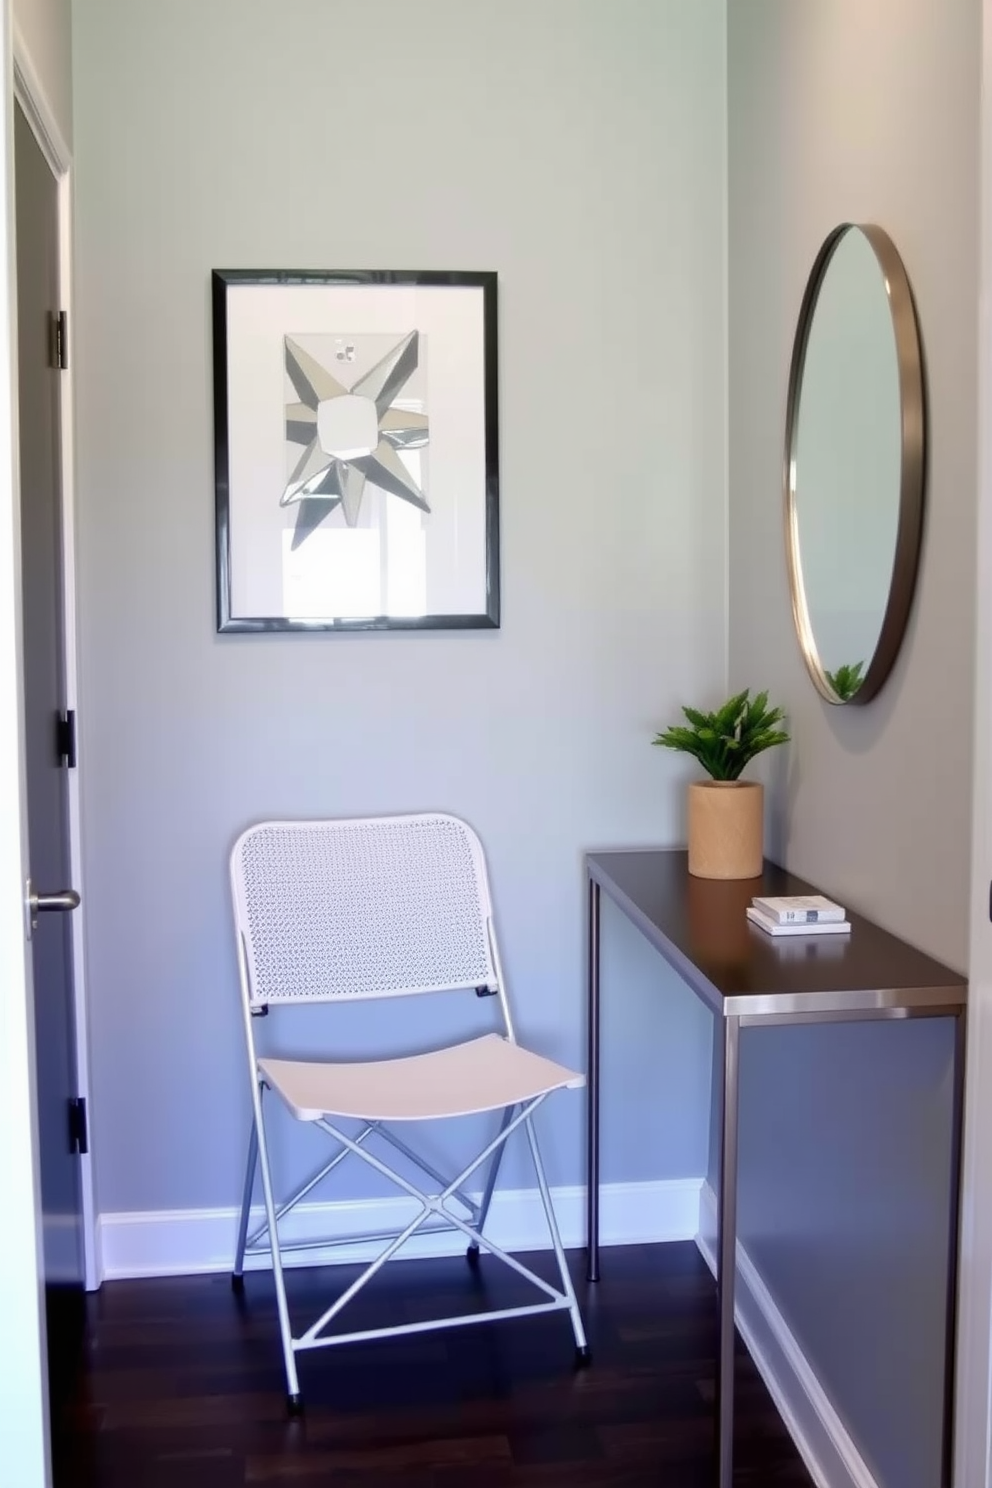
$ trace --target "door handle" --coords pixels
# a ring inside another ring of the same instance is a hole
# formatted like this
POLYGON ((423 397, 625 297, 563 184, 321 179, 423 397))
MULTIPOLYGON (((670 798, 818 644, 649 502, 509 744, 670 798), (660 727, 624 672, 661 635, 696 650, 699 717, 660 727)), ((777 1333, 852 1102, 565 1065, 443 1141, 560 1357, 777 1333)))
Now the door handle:
POLYGON ((38 925, 38 917, 39 913, 66 912, 76 909, 80 903, 80 897, 77 891, 70 889, 48 894, 38 894, 34 889, 30 879, 26 882, 25 904, 27 937, 30 941, 32 932, 38 925))

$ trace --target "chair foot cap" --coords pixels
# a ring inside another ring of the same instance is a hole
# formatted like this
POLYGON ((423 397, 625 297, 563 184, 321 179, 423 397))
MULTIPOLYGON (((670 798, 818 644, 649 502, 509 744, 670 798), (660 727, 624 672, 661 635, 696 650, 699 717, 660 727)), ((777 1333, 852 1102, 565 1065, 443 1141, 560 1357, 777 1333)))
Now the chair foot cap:
POLYGON ((298 1393, 287 1395, 287 1404, 288 1412, 291 1417, 298 1417, 303 1415, 304 1408, 302 1395, 298 1393))
POLYGON ((575 1353, 575 1368, 580 1369, 588 1367, 591 1362, 591 1352, 588 1344, 577 1347, 575 1353))
POLYGON ((480 1262, 480 1250, 478 1246, 470 1244, 467 1248, 466 1253, 466 1258, 469 1264, 473 1269, 478 1267, 480 1262))
POLYGON ((231 1283, 232 1291, 238 1295, 243 1295, 245 1288, 244 1274, 233 1273, 231 1277, 231 1283))

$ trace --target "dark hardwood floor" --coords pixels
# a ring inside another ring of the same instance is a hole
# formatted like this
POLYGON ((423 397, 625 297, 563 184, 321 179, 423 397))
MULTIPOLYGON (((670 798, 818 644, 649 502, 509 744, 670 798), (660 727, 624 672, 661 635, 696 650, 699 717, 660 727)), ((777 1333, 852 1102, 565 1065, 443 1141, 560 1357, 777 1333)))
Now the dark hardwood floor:
MULTIPOLYGON (((712 1280, 693 1244, 607 1248, 598 1286, 585 1285, 581 1251, 570 1256, 592 1348, 592 1366, 575 1372, 568 1315, 560 1314, 318 1351, 299 1358, 305 1417, 288 1419, 271 1275, 250 1274, 243 1299, 233 1295, 227 1276, 112 1283, 88 1299, 86 1332, 71 1392, 53 1437, 56 1488, 232 1488, 258 1484, 305 1488, 690 1488, 712 1488, 715 1304, 712 1280)), ((349 1315, 349 1326, 381 1326, 386 1320, 530 1300, 521 1283, 488 1257, 476 1275, 463 1259, 393 1262, 349 1315)), ((747 1353, 739 1349, 735 1484, 743 1488, 813 1488, 747 1353)), ((310 1323, 352 1273, 351 1268, 291 1271, 288 1280, 293 1317, 310 1323)), ((549 1276, 550 1255, 529 1258, 535 1269, 549 1276)))

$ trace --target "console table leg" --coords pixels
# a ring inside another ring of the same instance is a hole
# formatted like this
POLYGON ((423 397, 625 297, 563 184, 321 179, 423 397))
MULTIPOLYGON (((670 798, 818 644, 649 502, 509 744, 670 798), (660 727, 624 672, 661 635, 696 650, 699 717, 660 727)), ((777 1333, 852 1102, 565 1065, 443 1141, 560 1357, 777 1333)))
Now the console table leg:
POLYGON ((588 1017, 587 1127, 587 1215, 588 1281, 599 1281, 599 1189, 600 1183, 599 1138, 600 1102, 599 1085, 600 1063, 600 885, 590 878, 588 902, 588 969, 587 1009, 588 1017))
POLYGON ((716 1385, 718 1488, 732 1488, 733 1461, 735 1307, 737 1209, 740 1018, 727 1015, 722 1021, 722 1095, 719 1193, 717 1230, 719 1338, 716 1385))

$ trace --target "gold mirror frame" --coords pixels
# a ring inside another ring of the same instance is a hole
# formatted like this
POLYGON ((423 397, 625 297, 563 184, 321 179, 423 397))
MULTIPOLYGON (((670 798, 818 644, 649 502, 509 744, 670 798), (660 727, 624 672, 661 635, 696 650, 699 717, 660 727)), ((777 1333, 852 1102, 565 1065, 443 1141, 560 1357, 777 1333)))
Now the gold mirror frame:
POLYGON ((806 668, 819 694, 829 703, 864 705, 877 695, 890 673, 902 644, 914 594, 922 541, 926 463, 926 415, 922 351, 912 292, 903 263, 890 237, 874 224, 842 223, 827 236, 815 260, 802 301, 791 360, 787 401, 784 472, 786 545, 793 618, 806 668), (815 643, 803 584, 796 503, 796 451, 799 409, 807 348, 818 299, 831 259, 845 236, 852 231, 859 231, 871 246, 880 267, 889 304, 896 346, 901 414, 901 460, 898 527, 889 590, 878 641, 860 686, 849 699, 839 697, 829 682, 815 643))

